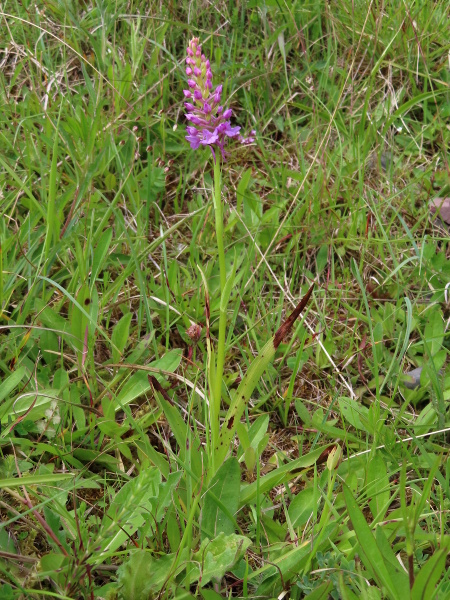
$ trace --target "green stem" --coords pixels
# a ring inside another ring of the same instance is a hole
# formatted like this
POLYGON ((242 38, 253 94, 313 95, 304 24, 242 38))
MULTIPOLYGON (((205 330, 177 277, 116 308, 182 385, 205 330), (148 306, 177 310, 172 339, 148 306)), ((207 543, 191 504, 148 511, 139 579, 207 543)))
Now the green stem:
MULTIPOLYGON (((218 439, 220 427, 220 410, 222 382, 225 358, 226 326, 226 307, 221 307, 219 321, 219 333, 216 366, 214 377, 214 385, 212 402, 211 419, 211 426, 212 448, 216 448, 216 443, 218 439)), ((221 194, 221 174, 220 157, 217 155, 214 164, 214 198, 215 220, 220 276, 220 288, 222 296, 226 283, 226 273, 225 256, 223 238, 223 210, 221 194)))
MULTIPOLYGON (((166 581, 169 581, 175 572, 178 567, 180 560, 182 556, 182 552, 186 546, 188 542, 192 537, 192 532, 195 514, 201 498, 201 493, 202 489, 200 484, 200 488, 198 492, 194 497, 193 502, 191 506, 183 535, 178 548, 177 554, 173 563, 166 581)), ((191 548, 189 548, 189 553, 190 555, 191 548)))
POLYGON ((310 571, 313 558, 314 558, 326 531, 326 526, 329 522, 328 516, 330 512, 330 508, 332 504, 332 500, 335 480, 337 475, 336 470, 333 475, 329 470, 328 477, 328 487, 324 505, 320 520, 317 529, 318 535, 315 541, 314 547, 311 552, 303 572, 306 574, 310 571))

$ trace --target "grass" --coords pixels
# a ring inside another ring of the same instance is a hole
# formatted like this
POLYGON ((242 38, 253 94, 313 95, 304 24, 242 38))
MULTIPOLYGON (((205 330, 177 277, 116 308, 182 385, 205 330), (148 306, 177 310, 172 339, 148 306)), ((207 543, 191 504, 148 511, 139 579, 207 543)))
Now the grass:
POLYGON ((1 599, 38 598, 140 599, 157 598, 264 598, 445 600, 450 597, 449 341, 448 228, 430 214, 429 201, 449 195, 450 92, 448 8, 446 2, 247 2, 45 1, 4 1, 0 13, 0 421, 0 595, 1 599), (251 146, 234 148, 222 171, 223 237, 226 279, 220 271, 213 196, 214 176, 208 149, 191 151, 186 141, 183 101, 185 47, 197 35, 243 131, 257 130, 257 141, 251 146), (253 362, 314 282, 315 287, 302 315, 280 342, 272 363, 253 362), (409 389, 407 372, 423 366, 419 387, 409 389), (215 377, 216 355, 224 359, 223 378, 215 377), (224 282, 234 277, 229 302, 224 301, 224 282), (218 349, 220 310, 227 327, 218 349), (209 414, 210 398, 220 415, 209 414))

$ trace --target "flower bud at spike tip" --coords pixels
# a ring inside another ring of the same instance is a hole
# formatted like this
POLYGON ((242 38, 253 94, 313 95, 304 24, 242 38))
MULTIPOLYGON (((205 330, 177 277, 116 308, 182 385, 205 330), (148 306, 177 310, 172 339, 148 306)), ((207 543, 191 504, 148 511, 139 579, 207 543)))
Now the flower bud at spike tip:
POLYGON ((338 445, 333 448, 332 449, 328 457, 327 462, 327 467, 329 471, 332 471, 337 469, 339 465, 342 460, 343 453, 341 447, 338 445))
POLYGON ((214 145, 219 148, 224 159, 226 157, 225 146, 229 138, 235 138, 239 143, 246 145, 255 141, 255 134, 254 130, 248 138, 241 137, 239 126, 233 127, 230 121, 232 110, 228 109, 224 110, 220 104, 223 87, 221 83, 212 91, 213 86, 212 82, 213 76, 210 62, 202 51, 199 38, 192 38, 187 48, 186 73, 189 78, 187 82, 190 90, 183 90, 185 98, 194 98, 195 104, 186 101, 185 106, 188 111, 185 116, 190 123, 187 132, 186 139, 194 150, 201 146, 209 145, 215 159, 214 145))
POLYGON ((202 331, 202 326, 198 324, 192 324, 186 331, 186 332, 189 337, 193 342, 197 342, 200 339, 202 331))

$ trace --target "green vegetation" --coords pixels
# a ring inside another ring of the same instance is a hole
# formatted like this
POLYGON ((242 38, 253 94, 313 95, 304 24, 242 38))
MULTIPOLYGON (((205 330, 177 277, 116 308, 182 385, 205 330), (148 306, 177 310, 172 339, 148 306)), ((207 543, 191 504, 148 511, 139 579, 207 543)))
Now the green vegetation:
POLYGON ((283 1, 4 0, 0 8, 0 600, 44 598, 111 600, 257 598, 400 600, 445 600, 450 598, 450 503, 449 232, 444 220, 430 214, 429 202, 450 195, 450 20, 446 0, 364 1, 287 0, 283 1), (254 145, 234 147, 222 169, 222 210, 213 197, 214 173, 209 148, 192 151, 186 141, 183 99, 185 45, 197 35, 234 112, 233 123, 257 132, 254 145), (303 297, 303 312, 275 345, 270 341, 303 297), (406 373, 422 366, 417 387, 406 373))

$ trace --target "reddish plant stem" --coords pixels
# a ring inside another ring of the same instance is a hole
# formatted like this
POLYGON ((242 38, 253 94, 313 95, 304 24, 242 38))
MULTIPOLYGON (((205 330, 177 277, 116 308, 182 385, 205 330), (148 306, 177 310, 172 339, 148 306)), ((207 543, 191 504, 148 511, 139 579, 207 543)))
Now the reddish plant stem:
POLYGON ((415 579, 414 576, 414 558, 412 554, 408 556, 408 567, 409 579, 410 589, 412 589, 414 584, 415 579))
POLYGON ((43 528, 47 534, 57 545, 60 549, 64 556, 70 556, 66 550, 58 539, 53 531, 42 516, 34 507, 24 486, 23 490, 25 498, 18 497, 22 503, 30 509, 37 520, 43 528))

